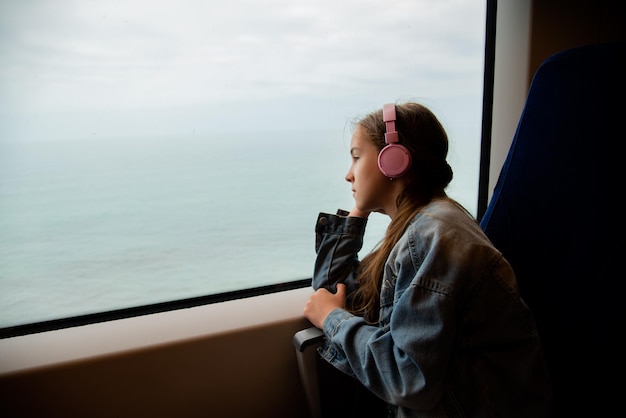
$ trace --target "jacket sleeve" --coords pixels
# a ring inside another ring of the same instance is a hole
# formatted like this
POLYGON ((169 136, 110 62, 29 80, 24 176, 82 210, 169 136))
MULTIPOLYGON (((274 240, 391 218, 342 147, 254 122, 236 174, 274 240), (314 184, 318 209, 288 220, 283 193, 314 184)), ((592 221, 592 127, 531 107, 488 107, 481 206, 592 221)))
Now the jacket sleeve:
POLYGON ((392 404, 417 409, 430 409, 436 405, 442 394, 442 383, 451 353, 455 326, 454 313, 454 299, 449 294, 449 289, 435 286, 423 287, 422 278, 435 277, 439 274, 449 274, 446 264, 449 260, 442 256, 435 247, 424 245, 418 260, 411 255, 411 248, 416 248, 405 240, 397 246, 392 254, 381 293, 389 295, 381 300, 381 315, 386 316, 384 311, 391 308, 391 313, 386 322, 375 325, 366 324, 364 319, 341 309, 335 309, 327 317, 322 327, 327 338, 320 350, 322 357, 344 372, 354 376, 379 397, 392 404), (439 264, 433 266, 424 260, 431 260, 439 264), (390 292, 385 291, 388 285, 390 292))
POLYGON ((357 288, 356 271, 359 265, 358 254, 363 244, 363 240, 367 219, 347 216, 348 212, 340 210, 335 214, 319 213, 315 229, 315 248, 317 256, 315 263, 312 285, 315 290, 324 287, 335 294, 337 283, 345 283, 347 294, 351 294, 357 288))

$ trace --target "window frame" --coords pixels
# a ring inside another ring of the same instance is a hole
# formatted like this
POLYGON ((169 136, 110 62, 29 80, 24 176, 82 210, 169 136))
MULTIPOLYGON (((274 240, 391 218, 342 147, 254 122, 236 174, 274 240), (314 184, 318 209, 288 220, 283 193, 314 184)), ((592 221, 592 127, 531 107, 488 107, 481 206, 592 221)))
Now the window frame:
MULTIPOLYGON (((0 328, 0 339, 58 330, 86 325, 184 309, 249 298, 297 289, 301 289, 310 286, 311 278, 307 278, 280 283, 188 298, 88 314, 0 328)), ((497 0, 486 0, 484 62, 482 117, 479 168, 478 174, 477 219, 480 220, 485 213, 488 203, 489 174, 492 124, 496 25, 497 0)))

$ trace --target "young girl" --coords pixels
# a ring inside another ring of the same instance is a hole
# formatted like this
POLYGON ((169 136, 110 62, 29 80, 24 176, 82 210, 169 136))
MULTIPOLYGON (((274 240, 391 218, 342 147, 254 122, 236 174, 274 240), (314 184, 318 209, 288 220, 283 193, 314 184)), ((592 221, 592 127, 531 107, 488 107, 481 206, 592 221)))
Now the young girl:
POLYGON ((350 212, 340 210, 335 214, 320 213, 316 227, 316 260, 312 285, 316 291, 305 306, 304 315, 317 327, 323 330, 326 338, 319 354, 334 367, 355 378, 370 391, 388 404, 388 417, 546 417, 550 415, 550 386, 540 342, 531 313, 520 297, 515 276, 509 264, 493 246, 472 217, 443 191, 452 179, 452 171, 447 162, 448 142, 445 130, 430 110, 415 102, 399 105, 388 105, 357 122, 351 141, 352 164, 346 176, 351 185, 355 204, 350 212), (367 217, 372 211, 386 214, 391 220, 384 238, 374 250, 359 262, 356 254, 361 248, 367 217))

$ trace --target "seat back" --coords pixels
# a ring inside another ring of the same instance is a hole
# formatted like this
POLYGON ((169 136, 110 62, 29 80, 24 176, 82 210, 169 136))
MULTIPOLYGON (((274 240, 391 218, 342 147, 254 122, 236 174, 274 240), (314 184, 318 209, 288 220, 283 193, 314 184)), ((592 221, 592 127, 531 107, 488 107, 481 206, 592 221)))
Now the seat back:
POLYGON ((585 415, 606 416, 599 411, 609 411, 620 406, 621 383, 614 383, 612 378, 623 379, 624 359, 620 342, 626 304, 620 291, 625 278, 626 232, 622 201, 626 177, 626 161, 621 150, 626 141, 626 43, 585 46, 564 51, 547 59, 536 72, 510 149, 488 207, 480 225, 493 243, 509 261, 516 273, 522 295, 534 314, 543 343, 552 378, 555 400, 555 416, 585 415))

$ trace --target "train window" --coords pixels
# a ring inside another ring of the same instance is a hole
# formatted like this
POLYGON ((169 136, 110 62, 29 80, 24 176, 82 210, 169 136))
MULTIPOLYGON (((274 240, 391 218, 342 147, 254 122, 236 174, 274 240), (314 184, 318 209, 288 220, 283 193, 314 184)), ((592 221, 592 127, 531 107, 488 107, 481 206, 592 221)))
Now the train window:
MULTIPOLYGON (((0 329, 13 327, 308 280, 314 260, 313 226, 318 212, 352 207, 351 193, 344 179, 349 163, 350 120, 392 101, 418 100, 431 108, 445 124, 451 141, 450 160, 456 175, 448 191, 476 214, 483 90, 486 2, 465 0, 379 1, 252 1, 139 0, 122 2, 56 0, 0 3, 0 92, 2 99, 0 118, 0 329)), ((372 249, 388 223, 384 215, 373 215, 363 250, 372 249)))

